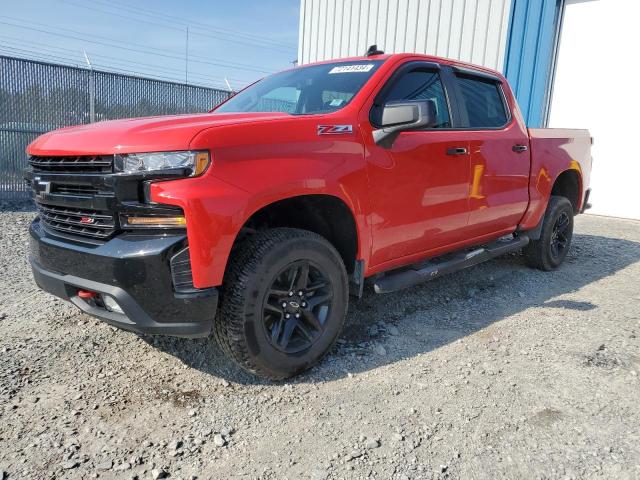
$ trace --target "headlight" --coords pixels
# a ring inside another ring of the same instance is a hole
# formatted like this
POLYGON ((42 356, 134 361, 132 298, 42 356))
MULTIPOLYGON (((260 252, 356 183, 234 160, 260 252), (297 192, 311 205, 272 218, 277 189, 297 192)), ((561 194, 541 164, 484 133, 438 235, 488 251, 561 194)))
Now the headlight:
POLYGON ((208 166, 210 161, 208 152, 198 151, 178 151, 174 152, 133 153, 127 154, 116 154, 115 159, 116 171, 127 173, 133 173, 155 171, 163 171, 181 169, 186 169, 188 172, 188 176, 197 176, 203 173, 208 166))

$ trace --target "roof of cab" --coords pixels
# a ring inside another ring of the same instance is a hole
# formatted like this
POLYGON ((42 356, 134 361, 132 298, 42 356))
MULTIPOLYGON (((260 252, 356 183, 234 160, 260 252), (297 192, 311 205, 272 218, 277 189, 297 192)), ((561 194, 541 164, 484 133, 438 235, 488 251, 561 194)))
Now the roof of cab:
POLYGON ((379 60, 385 61, 391 59, 397 59, 399 60, 411 58, 417 58, 422 60, 440 63, 485 72, 503 79, 502 73, 496 70, 475 64, 458 60, 430 55, 417 53, 400 53, 388 54, 384 54, 365 56, 358 56, 335 59, 331 59, 305 64, 300 66, 317 65, 331 63, 345 63, 357 61, 379 60))

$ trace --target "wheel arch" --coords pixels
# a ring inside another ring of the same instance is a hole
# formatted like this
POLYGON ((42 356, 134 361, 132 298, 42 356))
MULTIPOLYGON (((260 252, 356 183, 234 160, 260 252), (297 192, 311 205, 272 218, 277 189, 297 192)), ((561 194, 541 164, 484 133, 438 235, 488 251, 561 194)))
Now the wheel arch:
POLYGON ((244 221, 234 240, 231 255, 236 248, 241 248, 242 241, 250 234, 268 228, 277 228, 282 227, 297 228, 314 232, 326 239, 334 246, 342 258, 348 273, 352 273, 360 251, 360 237, 355 213, 343 199, 335 195, 323 193, 309 193, 282 198, 262 205, 254 210, 244 221))
POLYGON ((578 162, 569 162, 563 169, 543 168, 535 169, 536 173, 532 173, 529 186, 530 200, 528 208, 519 224, 518 230, 530 232, 533 239, 537 233, 552 195, 562 196, 570 200, 575 214, 579 214, 584 200, 582 171, 578 162))
POLYGON ((582 181, 580 173, 577 169, 570 168, 560 173, 556 178, 553 184, 550 194, 567 198, 572 204, 574 215, 580 213, 581 203, 582 181))

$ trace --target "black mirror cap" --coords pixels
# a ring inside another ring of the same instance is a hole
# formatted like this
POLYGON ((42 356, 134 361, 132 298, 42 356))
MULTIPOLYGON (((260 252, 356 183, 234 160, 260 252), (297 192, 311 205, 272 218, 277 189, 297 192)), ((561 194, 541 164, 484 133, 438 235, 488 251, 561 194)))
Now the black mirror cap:
POLYGON ((381 127, 373 131, 373 136, 375 143, 385 148, 389 148, 400 132, 414 129, 435 127, 436 123, 437 112, 434 100, 401 101, 390 102, 385 105, 382 112, 381 127))

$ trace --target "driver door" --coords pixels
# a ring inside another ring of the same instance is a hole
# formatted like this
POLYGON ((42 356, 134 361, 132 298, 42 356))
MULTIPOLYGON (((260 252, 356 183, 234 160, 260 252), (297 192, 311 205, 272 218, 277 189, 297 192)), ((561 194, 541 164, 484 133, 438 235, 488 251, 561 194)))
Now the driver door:
POLYGON ((431 100, 435 102, 437 114, 435 127, 419 130, 401 132, 389 148, 376 145, 369 134, 364 136, 368 154, 368 169, 370 185, 372 238, 371 267, 387 263, 390 267, 417 259, 436 249, 453 244, 459 240, 460 231, 467 226, 469 213, 470 148, 466 132, 452 130, 453 121, 444 78, 448 73, 439 64, 413 61, 400 66, 377 95, 371 110, 370 119, 373 129, 380 118, 382 108, 386 102, 404 100, 431 100))

